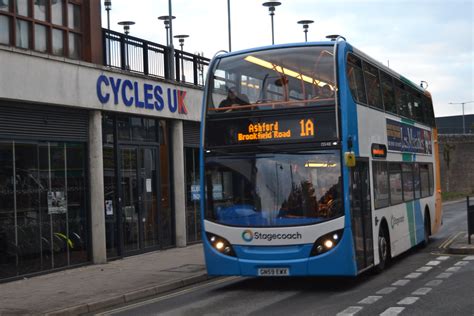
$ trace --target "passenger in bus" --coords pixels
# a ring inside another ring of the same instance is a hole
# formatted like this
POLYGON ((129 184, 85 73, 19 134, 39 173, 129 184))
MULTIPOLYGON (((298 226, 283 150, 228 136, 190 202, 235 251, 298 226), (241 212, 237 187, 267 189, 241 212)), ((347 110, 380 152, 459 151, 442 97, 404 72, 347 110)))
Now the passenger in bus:
POLYGON ((322 87, 321 88, 319 92, 320 94, 320 98, 331 99, 329 98, 334 98, 334 92, 328 84, 327 84, 322 87))
POLYGON ((227 88, 228 93, 227 98, 221 101, 218 107, 220 109, 224 109, 229 107, 243 105, 247 105, 249 104, 249 100, 247 96, 246 95, 242 95, 238 93, 235 87, 229 87, 231 88, 227 88))

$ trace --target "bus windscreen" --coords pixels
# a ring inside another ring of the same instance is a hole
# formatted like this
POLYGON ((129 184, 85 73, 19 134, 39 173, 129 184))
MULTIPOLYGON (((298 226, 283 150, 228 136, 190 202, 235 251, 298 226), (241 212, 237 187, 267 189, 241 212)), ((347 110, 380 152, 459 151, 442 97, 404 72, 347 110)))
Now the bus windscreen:
POLYGON ((216 154, 210 153, 206 160, 206 174, 205 178, 206 186, 206 218, 221 224, 242 227, 250 226, 265 227, 270 227, 314 224, 344 215, 341 200, 341 178, 340 151, 322 151, 291 153, 276 153, 268 154, 260 153, 240 155, 236 154, 216 154))
POLYGON ((209 83, 207 111, 209 115, 227 112, 250 110, 258 110, 330 104, 334 104, 334 97, 336 90, 334 75, 334 59, 331 46, 308 46, 296 48, 285 48, 257 51, 219 58, 211 71, 212 75, 209 83))

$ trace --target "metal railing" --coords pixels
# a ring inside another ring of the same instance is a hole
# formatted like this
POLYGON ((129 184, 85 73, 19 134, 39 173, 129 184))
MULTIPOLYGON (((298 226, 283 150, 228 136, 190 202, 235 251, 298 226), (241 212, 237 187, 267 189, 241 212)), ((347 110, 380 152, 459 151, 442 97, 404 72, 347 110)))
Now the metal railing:
POLYGON ((169 66, 167 61, 170 53, 169 47, 106 29, 102 29, 103 33, 103 40, 104 54, 103 59, 104 65, 115 68, 154 77, 167 79, 199 86, 203 86, 210 59, 183 51, 179 50, 175 50, 175 61, 173 65, 174 69, 175 78, 171 78, 169 66))

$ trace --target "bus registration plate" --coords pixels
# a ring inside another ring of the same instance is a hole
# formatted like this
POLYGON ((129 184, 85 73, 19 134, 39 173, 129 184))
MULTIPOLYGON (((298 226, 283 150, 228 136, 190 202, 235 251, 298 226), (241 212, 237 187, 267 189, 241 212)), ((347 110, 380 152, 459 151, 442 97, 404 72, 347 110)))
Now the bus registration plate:
POLYGON ((258 276, 289 276, 289 268, 259 268, 258 271, 258 276))

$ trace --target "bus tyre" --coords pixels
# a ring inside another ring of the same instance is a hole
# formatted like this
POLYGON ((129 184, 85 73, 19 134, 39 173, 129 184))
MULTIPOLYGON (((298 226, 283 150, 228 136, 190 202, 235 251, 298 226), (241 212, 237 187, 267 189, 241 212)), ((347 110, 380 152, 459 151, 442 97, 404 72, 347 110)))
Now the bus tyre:
POLYGON ((425 214, 424 223, 424 239, 421 244, 422 247, 426 247, 428 245, 430 236, 430 219, 427 213, 425 214))
POLYGON ((387 230, 384 226, 382 226, 379 231, 378 241, 379 255, 379 263, 375 268, 375 269, 377 273, 383 271, 386 267, 388 263, 390 254, 389 243, 388 231, 387 230))

